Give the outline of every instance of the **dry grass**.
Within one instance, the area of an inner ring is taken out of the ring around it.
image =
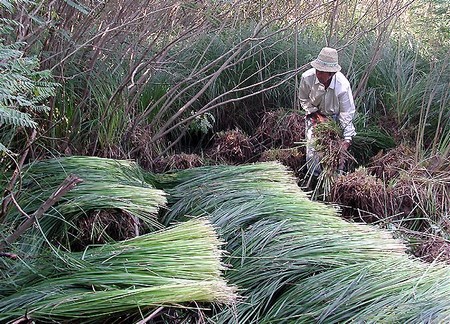
[[[154,172],[159,173],[166,172],[172,170],[182,170],[191,168],[198,167],[205,165],[205,161],[200,155],[195,154],[179,153],[181,154],[176,154],[160,158],[153,161],[153,168]]]
[[[300,176],[300,170],[305,163],[305,153],[303,147],[293,147],[295,148],[281,149],[272,149],[262,152],[261,156],[259,160],[261,162],[274,161],[278,161],[293,171],[296,176]]]
[[[253,161],[255,149],[252,139],[241,131],[237,129],[223,132],[217,133],[212,148],[208,151],[208,155],[215,161],[230,164],[239,164]]]
[[[262,146],[270,148],[276,147],[277,148],[290,148],[294,146],[294,143],[304,141],[305,131],[305,125],[304,116],[296,112],[291,112],[281,109],[279,110],[266,112],[263,116],[259,125],[255,132],[255,136]]]

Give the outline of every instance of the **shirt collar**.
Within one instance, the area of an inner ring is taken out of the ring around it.
[[[336,81],[336,77],[337,73],[335,73],[332,78],[332,79],[328,88],[335,89]],[[314,73],[315,79],[314,83],[317,84],[319,84],[320,83],[316,75]]]

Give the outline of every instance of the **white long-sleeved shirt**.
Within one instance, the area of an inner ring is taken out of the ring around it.
[[[353,123],[355,108],[351,87],[349,82],[345,76],[340,72],[335,73],[327,90],[324,85],[320,83],[316,76],[316,72],[315,68],[311,68],[303,73],[301,78],[299,92],[299,99],[301,107],[309,114],[318,111],[324,115],[329,116],[335,115],[338,119],[341,127],[343,130],[343,135],[345,139],[351,139],[356,133]]]

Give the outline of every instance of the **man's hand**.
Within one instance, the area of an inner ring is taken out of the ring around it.
[[[351,140],[347,139],[345,139],[340,141],[340,153],[339,160],[338,173],[341,175],[345,174],[345,168],[348,155],[347,151],[351,144]]]
[[[341,148],[343,151],[347,151],[351,144],[351,140],[345,139],[340,142]]]
[[[313,125],[327,121],[328,119],[326,116],[317,111],[307,115],[306,117],[310,119]]]

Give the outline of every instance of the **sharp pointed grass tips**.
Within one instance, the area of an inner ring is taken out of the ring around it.
[[[416,322],[445,322],[449,320],[450,299],[448,295],[450,288],[450,268],[439,264],[427,265],[412,259],[406,253],[405,245],[389,233],[367,225],[350,223],[340,218],[337,209],[326,204],[312,201],[300,190],[291,174],[279,163],[270,162],[239,166],[222,166],[204,167],[176,172],[160,177],[158,186],[167,188],[169,195],[169,211],[162,221],[167,224],[192,217],[206,216],[217,226],[220,236],[227,242],[224,248],[230,253],[225,262],[232,265],[232,270],[224,272],[229,281],[242,290],[243,300],[233,307],[217,308],[211,320],[216,323],[330,323],[363,322],[371,323],[386,322],[393,323]]]
[[[160,306],[171,307],[181,303],[192,302],[232,303],[236,298],[235,288],[227,285],[220,275],[224,267],[221,261],[223,243],[219,240],[215,231],[209,222],[203,219],[189,221],[168,229],[134,238],[126,241],[95,247],[89,247],[84,252],[55,254],[37,260],[35,266],[31,268],[21,290],[0,300],[0,320],[11,319],[26,313],[29,319],[46,320],[60,320],[87,319],[91,321],[126,312],[139,312],[138,307],[142,310]]]

